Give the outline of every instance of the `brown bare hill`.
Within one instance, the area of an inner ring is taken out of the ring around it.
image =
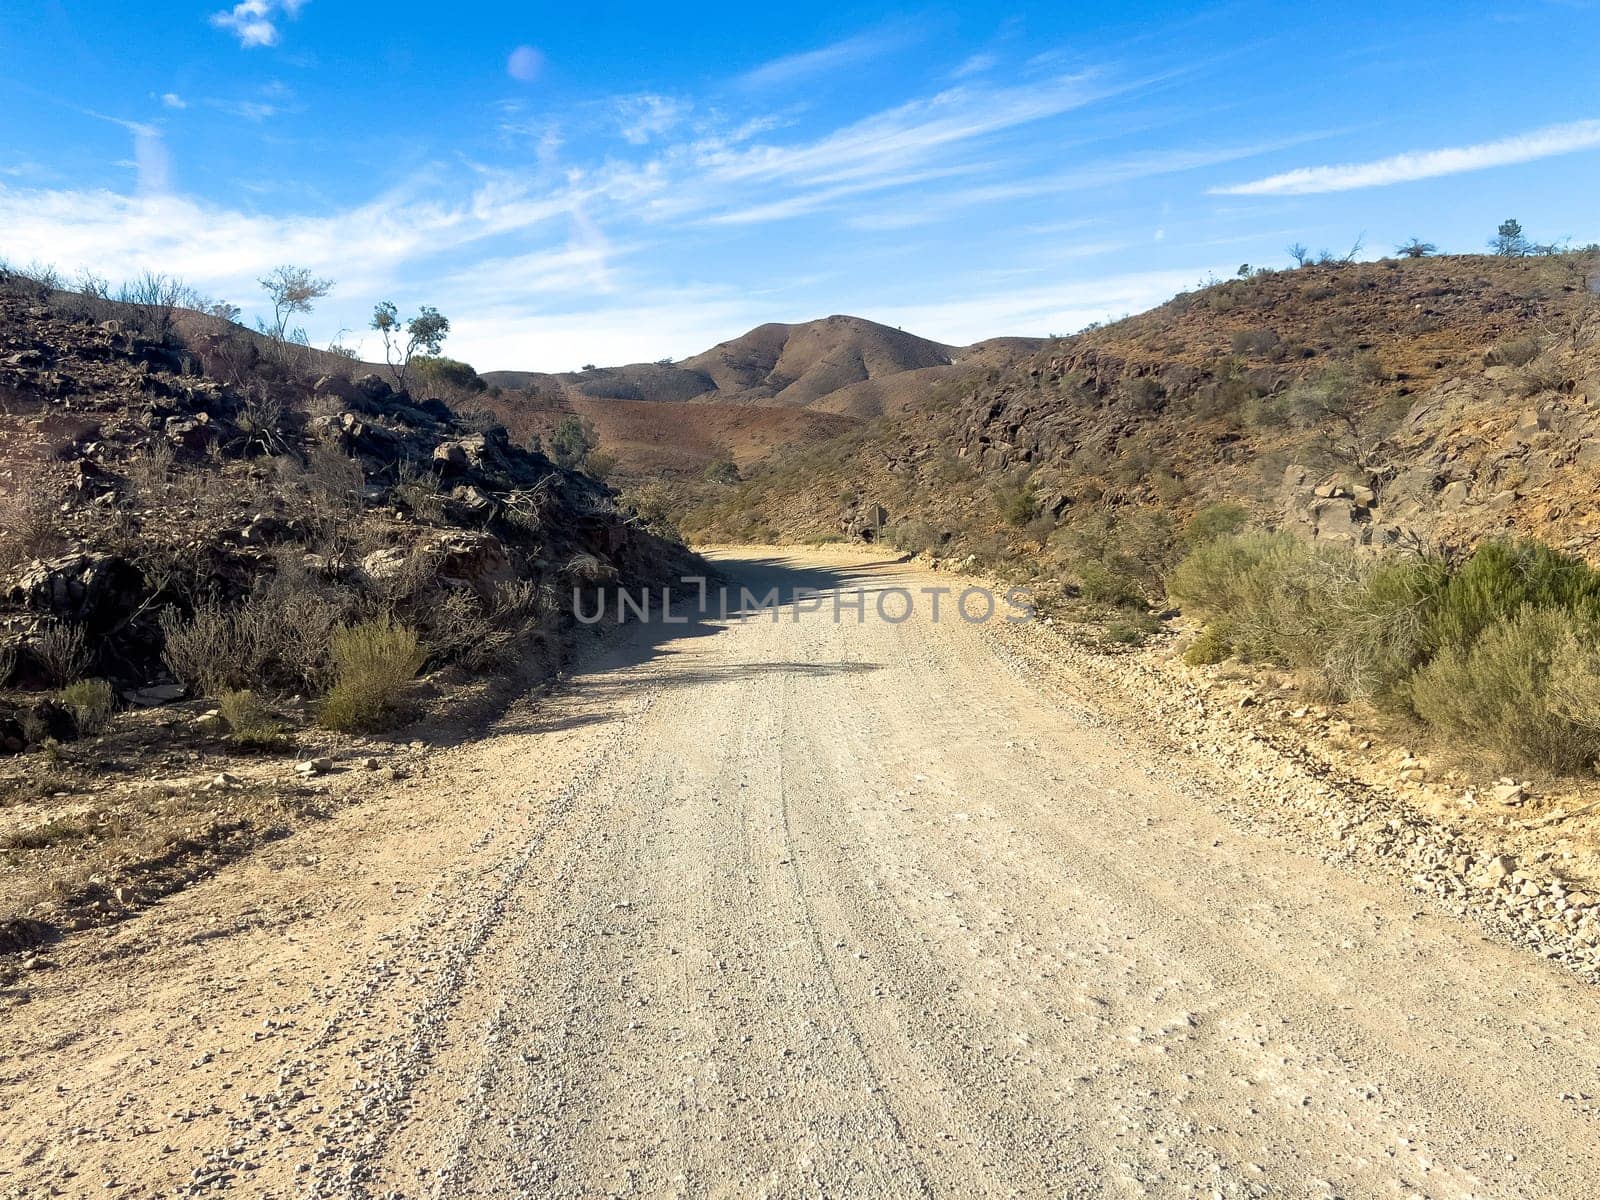
[[[1600,261],[1590,252],[1517,259],[1465,256],[1322,265],[1253,274],[1183,294],[1147,313],[1052,343],[1009,366],[974,374],[892,419],[823,445],[782,454],[742,489],[711,494],[685,527],[705,538],[758,529],[796,537],[861,530],[860,512],[887,506],[890,533],[908,546],[1051,565],[1068,575],[1100,553],[1148,558],[1152,580],[1187,517],[1218,500],[1243,503],[1263,521],[1297,527],[1316,537],[1376,544],[1414,538],[1465,545],[1500,532],[1525,533],[1592,554],[1599,547],[1590,441],[1600,436],[1596,298]]]
[[[920,369],[950,366],[958,352],[953,348],[859,318],[837,315],[798,325],[767,324],[687,361],[684,366],[710,376],[717,383],[718,395],[712,398],[734,402],[849,411],[827,401],[850,386]]]
[[[473,398],[472,406],[504,424],[518,440],[525,443],[536,436],[547,441],[564,418],[574,415],[592,424],[602,452],[615,458],[615,472],[624,478],[656,474],[699,475],[713,462],[728,458],[744,470],[779,449],[826,441],[857,422],[834,413],[753,405],[719,405],[593,397],[581,394],[540,391],[514,392],[502,390],[499,395],[486,394]]]
[[[966,352],[860,318],[839,315],[800,324],[766,324],[678,363],[644,363],[559,374],[499,370],[482,376],[488,384],[510,390],[535,389],[597,399],[666,402],[697,402],[819,409],[858,416],[876,415],[880,401],[876,396],[863,406],[874,411],[853,411],[851,400],[835,398],[853,386],[930,368],[949,367]]]
[[[838,315],[800,324],[768,323],[678,363],[643,363],[566,373],[491,371],[481,376],[495,393],[475,402],[521,436],[547,435],[565,415],[575,414],[591,422],[622,475],[698,473],[714,460],[727,457],[746,468],[779,449],[803,447],[837,435],[856,422],[902,412],[935,392],[980,371],[1007,367],[1044,345],[1040,339],[999,338],[963,348],[947,346],[860,318]]]

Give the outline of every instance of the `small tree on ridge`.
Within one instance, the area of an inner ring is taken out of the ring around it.
[[[280,343],[288,340],[288,322],[292,315],[311,313],[315,302],[329,295],[334,285],[333,280],[314,278],[309,269],[285,264],[278,267],[257,281],[266,290],[273,307],[273,320],[271,326],[263,326],[263,330]]]
[[[450,327],[449,320],[434,307],[423,304],[415,317],[403,321],[399,316],[397,306],[391,301],[384,301],[375,306],[371,328],[380,333],[384,344],[386,361],[394,378],[397,389],[404,390],[411,362],[420,352],[425,356],[437,356]]]

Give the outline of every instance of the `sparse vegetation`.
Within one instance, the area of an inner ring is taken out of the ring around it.
[[[413,361],[417,356],[437,356],[450,327],[449,320],[435,308],[423,304],[415,316],[402,320],[395,303],[385,300],[375,306],[370,328],[380,333],[385,351],[385,358],[397,389],[405,389]]]
[[[230,743],[241,749],[251,751],[276,751],[288,748],[292,743],[287,727],[271,710],[256,693],[248,690],[224,692],[218,699],[218,712],[227,727]]]
[[[1169,591],[1207,623],[1186,654],[1191,663],[1214,662],[1230,655],[1292,668],[1331,698],[1361,697],[1394,714],[1415,718],[1459,745],[1472,745],[1505,766],[1564,771],[1590,766],[1600,748],[1584,705],[1600,692],[1595,646],[1600,630],[1600,573],[1579,560],[1532,542],[1489,542],[1454,567],[1439,558],[1371,558],[1344,547],[1317,546],[1285,534],[1247,533],[1212,539],[1190,552],[1169,578]]]
[[[64,526],[56,487],[43,470],[18,464],[11,472],[11,478],[0,485],[0,570],[7,570],[37,558],[46,558],[63,543]]]
[[[1489,352],[1489,360],[1495,364],[1520,368],[1539,356],[1541,348],[1540,340],[1532,335],[1507,339],[1495,344]]]
[[[176,677],[202,695],[219,696],[232,691],[253,690],[284,694],[319,690],[326,673],[330,641],[356,598],[323,589],[288,586],[286,582],[233,605],[211,603],[199,604],[188,618],[171,608],[161,614],[165,661]]]
[[[742,477],[739,468],[730,458],[719,458],[707,466],[703,474],[704,480],[708,483],[726,486],[730,486],[741,482]]]
[[[82,626],[71,622],[58,621],[47,626],[34,642],[33,652],[50,680],[60,686],[66,686],[78,680],[89,668],[93,655]]]
[[[368,732],[389,729],[403,719],[405,702],[412,683],[427,657],[415,631],[388,618],[378,618],[338,629],[331,638],[332,684],[320,707],[319,720],[328,728],[345,732]]]
[[[581,469],[598,445],[598,439],[591,422],[574,415],[568,415],[558,423],[549,440],[550,455],[559,465],[572,469]]]
[[[87,679],[75,682],[62,689],[58,697],[60,703],[73,715],[79,733],[84,736],[94,736],[104,731],[115,712],[116,698],[112,685],[104,679]]]
[[[304,343],[305,339],[304,331],[291,331],[288,324],[293,315],[310,314],[317,301],[327,296],[334,286],[333,280],[315,278],[307,268],[283,265],[276,268],[258,281],[267,294],[273,309],[273,319],[270,325],[263,324],[261,328],[280,344],[293,340]]]
[[[1490,240],[1489,244],[1494,253],[1503,257],[1520,257],[1530,254],[1533,248],[1531,243],[1524,234],[1521,224],[1515,218],[1508,218],[1498,226],[1494,237]]]

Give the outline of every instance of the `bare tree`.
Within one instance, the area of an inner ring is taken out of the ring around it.
[[[1413,237],[1396,247],[1396,254],[1408,258],[1420,258],[1437,254],[1438,250],[1436,244],[1425,242],[1418,238]]]
[[[172,329],[174,309],[192,299],[193,294],[180,279],[157,272],[147,271],[138,278],[121,286],[117,299],[121,302],[139,307],[148,333],[158,341],[165,342]]]
[[[315,278],[307,268],[281,265],[258,281],[268,294],[273,306],[273,321],[270,327],[263,324],[262,329],[280,343],[289,341],[288,321],[293,315],[311,312],[316,302],[330,293],[334,285],[332,280]]]
[[[1308,248],[1302,243],[1297,242],[1287,247],[1287,252],[1295,262],[1297,267],[1303,267],[1311,260],[1312,256]]]
[[[394,378],[397,389],[404,390],[411,361],[420,352],[426,355],[438,355],[450,327],[449,321],[435,307],[423,305],[415,316],[403,322],[393,301],[384,301],[375,306],[371,328],[380,333],[384,344],[386,361]]]

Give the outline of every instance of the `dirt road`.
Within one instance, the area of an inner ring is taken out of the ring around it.
[[[874,589],[949,584],[949,578],[833,552],[728,561],[748,586],[869,588],[867,620],[821,614],[635,627],[557,697],[514,711],[485,738],[442,750],[408,786],[284,842],[109,933],[70,940],[0,1019],[0,1194],[484,1197],[603,1196],[1594,1196],[1600,1188],[1600,1008],[1592,991],[1550,965],[1266,835],[1229,826],[1202,766],[1155,753],[1140,729],[1112,727],[1097,701],[1045,660],[1029,630],[916,614],[898,625],[873,615]]]

